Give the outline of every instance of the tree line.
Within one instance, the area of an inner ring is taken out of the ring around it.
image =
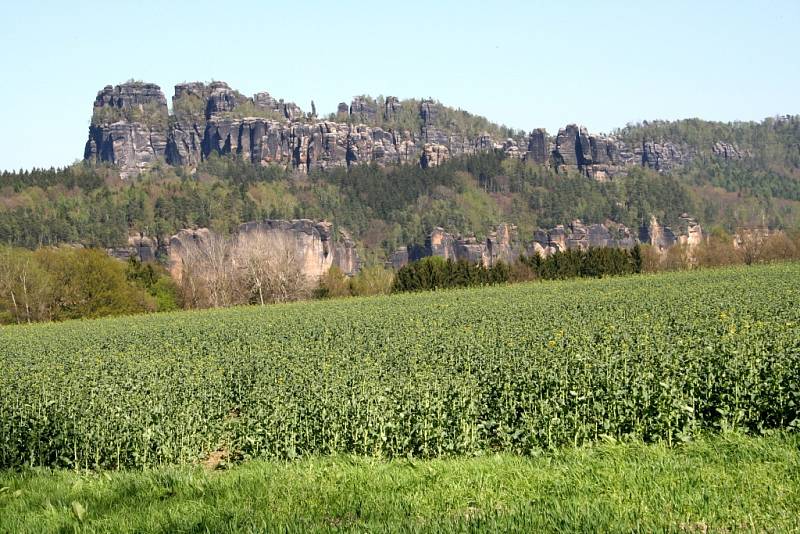
[[[102,250],[77,247],[43,248],[33,251],[24,249],[0,246],[0,323],[24,323],[110,316],[179,309],[182,305],[178,289],[163,267],[153,263],[143,264],[132,257],[127,263],[110,257]]]
[[[186,244],[181,252],[181,262],[170,273],[160,264],[153,262],[143,263],[132,257],[126,262],[110,257],[103,250],[80,247],[44,247],[34,251],[0,245],[0,323],[26,323],[200,308],[208,308],[370,295],[582,277],[592,278],[744,264],[800,260],[800,232],[768,233],[762,230],[743,231],[735,236],[717,229],[697,246],[675,245],[662,253],[647,245],[638,245],[628,250],[608,247],[559,251],[547,256],[537,254],[520,257],[509,263],[499,262],[489,267],[464,260],[455,261],[433,256],[412,262],[394,272],[379,265],[364,268],[354,276],[347,276],[334,265],[317,280],[303,274],[303,258],[296,256],[296,247],[281,238],[252,235],[227,238],[211,234],[203,239]]]
[[[642,272],[643,258],[641,249],[639,245],[630,250],[606,247],[559,251],[545,257],[537,253],[531,256],[521,256],[510,263],[499,261],[490,266],[470,262],[463,259],[455,260],[438,257],[428,257],[410,263],[397,270],[392,287],[393,292],[429,290],[489,285],[537,280],[550,280],[583,277],[593,277],[616,276]]]

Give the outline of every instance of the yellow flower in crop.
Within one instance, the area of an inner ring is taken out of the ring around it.
[[[548,346],[552,348],[552,346],[553,348],[556,344],[555,340],[551,340],[548,342]]]

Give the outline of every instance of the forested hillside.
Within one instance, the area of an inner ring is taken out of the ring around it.
[[[698,157],[682,172],[689,184],[697,186],[715,186],[745,195],[800,200],[800,116],[768,118],[759,123],[753,122],[722,123],[690,119],[672,122],[664,121],[655,121],[629,126],[614,133],[617,137],[629,143],[641,143],[648,140],[668,141],[688,147],[716,147],[716,151],[735,150],[735,158]]]
[[[693,214],[707,229],[717,225],[731,231],[742,226],[797,228],[800,224],[800,119],[786,118],[753,123],[722,124],[696,120],[648,123],[624,128],[615,134],[630,144],[668,139],[688,153],[693,146],[707,146],[713,139],[735,144],[742,158],[717,158],[698,154],[686,164],[666,172],[637,166],[605,183],[576,172],[513,158],[498,150],[457,157],[427,170],[413,164],[385,166],[366,164],[301,173],[278,166],[257,166],[234,155],[210,155],[192,173],[185,167],[157,164],[136,177],[121,180],[115,167],[83,161],[62,169],[4,172],[0,177],[0,242],[29,248],[66,242],[108,247],[123,245],[132,231],[166,238],[184,227],[206,227],[230,233],[240,222],[262,218],[325,218],[349,230],[368,253],[367,260],[383,259],[395,246],[422,241],[432,227],[441,226],[454,233],[483,235],[491,225],[506,221],[518,225],[522,237],[529,240],[534,228],[566,224],[577,218],[589,223],[610,219],[634,228],[653,215],[666,224],[675,224],[683,211]]]

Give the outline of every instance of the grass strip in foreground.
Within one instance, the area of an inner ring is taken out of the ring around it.
[[[402,460],[386,461],[350,456],[318,457],[292,462],[251,461],[226,470],[208,471],[198,468],[163,468],[154,470],[89,473],[42,469],[0,472],[0,532],[48,532],[77,530],[104,532],[409,531],[551,531],[572,532],[623,531],[722,532],[739,531],[800,532],[800,436],[787,434],[758,438],[728,434],[670,448],[660,445],[606,443],[583,448],[569,448],[535,457],[508,455],[417,461]]]

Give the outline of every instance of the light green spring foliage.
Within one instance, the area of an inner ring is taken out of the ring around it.
[[[317,298],[336,298],[354,296],[369,296],[390,294],[394,280],[394,272],[379,265],[375,265],[370,267],[362,268],[356,276],[348,277],[338,267],[334,266],[320,279],[319,287],[316,292]]]
[[[181,313],[1,329],[0,339],[0,466],[49,466],[109,468],[193,463],[217,450],[234,458],[292,458],[313,454],[346,453],[377,457],[434,457],[505,452],[532,455],[546,449],[612,438],[679,443],[703,432],[735,428],[754,433],[798,428],[800,345],[800,264],[777,265],[601,280],[533,284],[189,313]]]
[[[422,461],[386,461],[348,456],[317,457],[295,462],[253,461],[227,470],[211,472],[189,467],[103,473],[38,470],[0,473],[0,532],[34,533],[83,531],[96,532],[517,532],[800,532],[796,515],[800,505],[800,440],[796,434],[751,438],[730,434],[670,448],[663,445],[605,444],[576,449],[570,448],[533,458],[506,455]]]
[[[167,127],[169,119],[167,108],[157,103],[148,103],[138,106],[121,109],[108,105],[94,108],[91,123],[93,125],[110,124],[115,122],[122,121],[141,123],[147,126],[163,129]]]

